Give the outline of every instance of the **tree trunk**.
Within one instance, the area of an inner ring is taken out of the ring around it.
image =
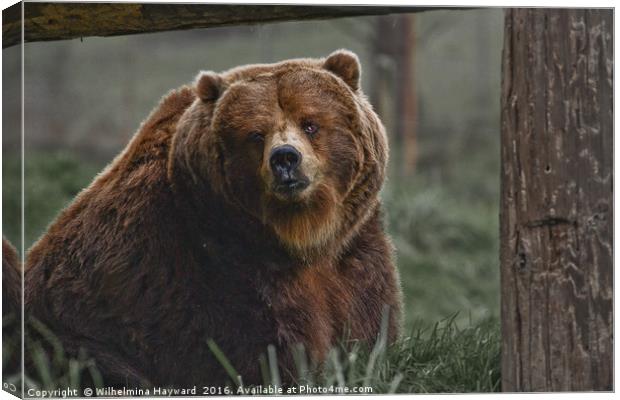
[[[401,171],[402,175],[407,176],[414,172],[417,159],[417,136],[416,132],[417,108],[417,102],[415,90],[415,75],[414,71],[415,49],[415,38],[414,15],[403,14],[398,16],[399,24],[399,28],[396,32],[396,53],[395,55],[397,67],[396,86],[398,96],[395,119],[397,122],[397,134],[401,143],[402,159]]]
[[[551,391],[612,390],[613,368],[612,305],[612,246],[613,204],[612,193],[613,71],[612,10],[576,9],[538,9],[508,9],[505,20],[502,95],[501,249],[502,327],[502,387],[504,391]]]
[[[372,52],[374,61],[372,76],[371,101],[377,112],[383,120],[390,135],[394,172],[400,176],[408,176],[414,172],[417,159],[417,137],[416,133],[417,115],[417,104],[414,75],[415,41],[414,16],[409,14],[395,16],[377,17],[376,22]]]

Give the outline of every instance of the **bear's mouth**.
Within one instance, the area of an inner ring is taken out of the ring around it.
[[[307,189],[310,184],[309,180],[305,177],[299,178],[290,178],[275,181],[273,187],[273,191],[276,196],[283,200],[292,200],[301,196],[302,193]]]

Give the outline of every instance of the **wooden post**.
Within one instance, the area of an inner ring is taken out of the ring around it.
[[[502,107],[501,238],[502,342],[502,390],[507,391],[549,391],[612,390],[613,372],[612,308],[613,240],[612,162],[613,134],[613,13],[611,9],[539,9],[511,9],[506,12],[501,103]]]

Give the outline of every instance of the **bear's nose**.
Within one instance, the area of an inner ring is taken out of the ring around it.
[[[302,156],[300,152],[291,145],[282,145],[273,149],[270,155],[270,166],[275,176],[284,181],[292,179],[291,173],[298,167],[301,162]]]

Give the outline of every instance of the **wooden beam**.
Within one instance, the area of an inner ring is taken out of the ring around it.
[[[92,36],[110,36],[234,25],[263,23],[292,20],[327,19],[331,18],[399,13],[410,13],[433,9],[420,7],[322,6],[251,5],[169,4],[107,3],[47,3],[29,2],[25,4],[24,32],[25,42],[45,41],[71,39]],[[3,48],[19,44],[21,36],[21,12],[18,6],[3,11]]]

